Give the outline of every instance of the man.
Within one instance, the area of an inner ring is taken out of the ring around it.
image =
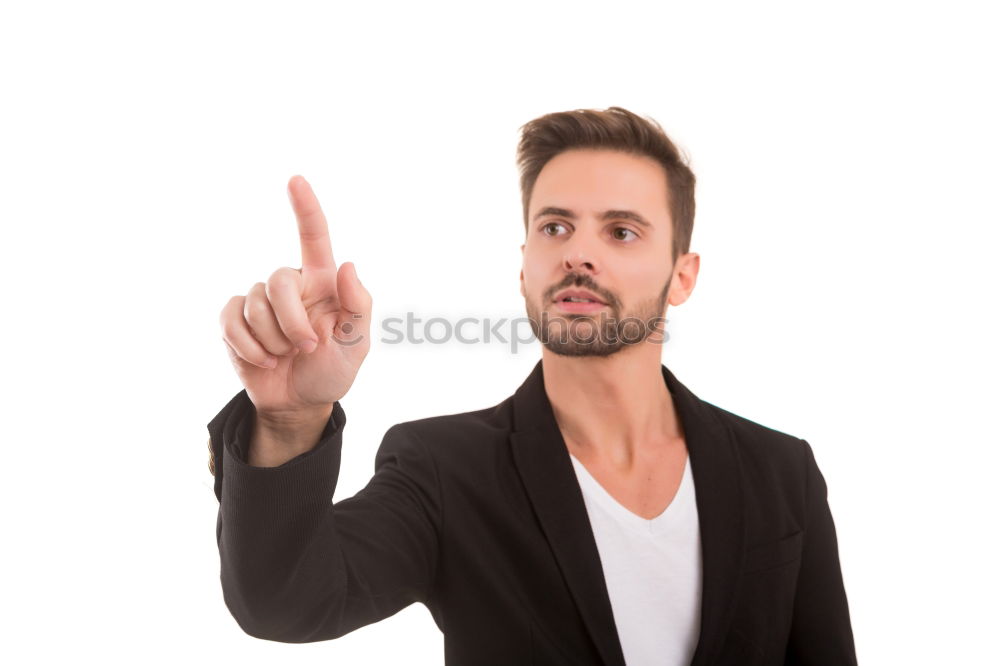
[[[694,176],[659,125],[618,107],[550,114],[524,125],[518,151],[526,232],[520,287],[543,357],[513,396],[487,409],[396,424],[387,431],[375,457],[375,474],[361,492],[333,504],[346,416],[340,405],[368,351],[372,300],[351,263],[336,267],[323,214],[309,185],[298,176],[288,183],[302,244],[302,270],[283,268],[245,295],[232,298],[220,314],[224,340],[244,387],[208,425],[220,508],[217,529],[225,603],[243,630],[252,636],[289,643],[334,639],[420,601],[443,631],[448,664],[856,664],[856,656],[825,482],[807,442],[752,422],[698,399],[660,362],[665,307],[683,303],[695,287],[700,257],[689,250],[694,214]]]

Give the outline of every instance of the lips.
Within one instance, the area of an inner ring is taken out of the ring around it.
[[[554,300],[556,302],[561,302],[569,298],[580,299],[585,299],[592,302],[606,305],[606,303],[590,291],[577,289],[569,289],[561,291],[557,294]]]

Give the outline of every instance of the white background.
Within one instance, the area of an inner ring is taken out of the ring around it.
[[[106,663],[441,664],[443,637],[421,604],[334,641],[297,646],[257,640],[241,632],[222,601],[215,527],[218,505],[206,465],[206,424],[241,387],[221,343],[221,306],[281,266],[300,266],[296,226],[283,188],[293,173],[310,179],[330,219],[336,261],[353,261],[375,300],[374,321],[408,311],[428,316],[522,316],[518,277],[523,229],[514,153],[520,124],[551,111],[619,105],[656,119],[688,153],[699,182],[693,249],[703,256],[699,283],[690,302],[670,311],[664,361],[700,398],[810,442],[827,481],[860,661],[867,664],[981,663],[995,654],[996,603],[997,333],[998,165],[997,26],[980,3],[509,3],[488,8],[471,3],[276,3],[5,2],[0,11],[0,203],[3,291],[3,651],[6,663],[52,663],[94,656]],[[513,355],[505,345],[387,345],[376,342],[344,404],[348,419],[337,501],[358,491],[372,474],[374,451],[388,426],[406,420],[491,406],[513,393],[540,356],[537,342]]]

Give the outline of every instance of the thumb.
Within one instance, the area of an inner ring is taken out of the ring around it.
[[[358,278],[354,262],[344,262],[340,267],[337,274],[337,291],[341,307],[337,325],[337,336],[343,341],[360,341],[361,335],[368,336],[370,331],[372,302],[371,295]]]

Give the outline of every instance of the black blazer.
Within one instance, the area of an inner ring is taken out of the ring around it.
[[[255,409],[243,389],[208,423],[219,509],[217,531],[224,602],[243,631],[256,638],[293,643],[329,640],[392,615],[416,601],[425,604],[444,634],[445,663],[457,665],[625,665],[594,536],[572,463],[545,392],[541,360],[514,394],[492,408],[398,423],[387,430],[375,457],[375,475],[356,495],[331,503],[338,477],[345,413],[338,401],[317,446],[276,468],[253,468],[244,461]],[[684,432],[695,488],[703,555],[703,590],[699,641],[692,663],[696,666],[786,664],[856,665],[855,649],[826,484],[807,441],[759,425],[699,399],[661,365]]]

